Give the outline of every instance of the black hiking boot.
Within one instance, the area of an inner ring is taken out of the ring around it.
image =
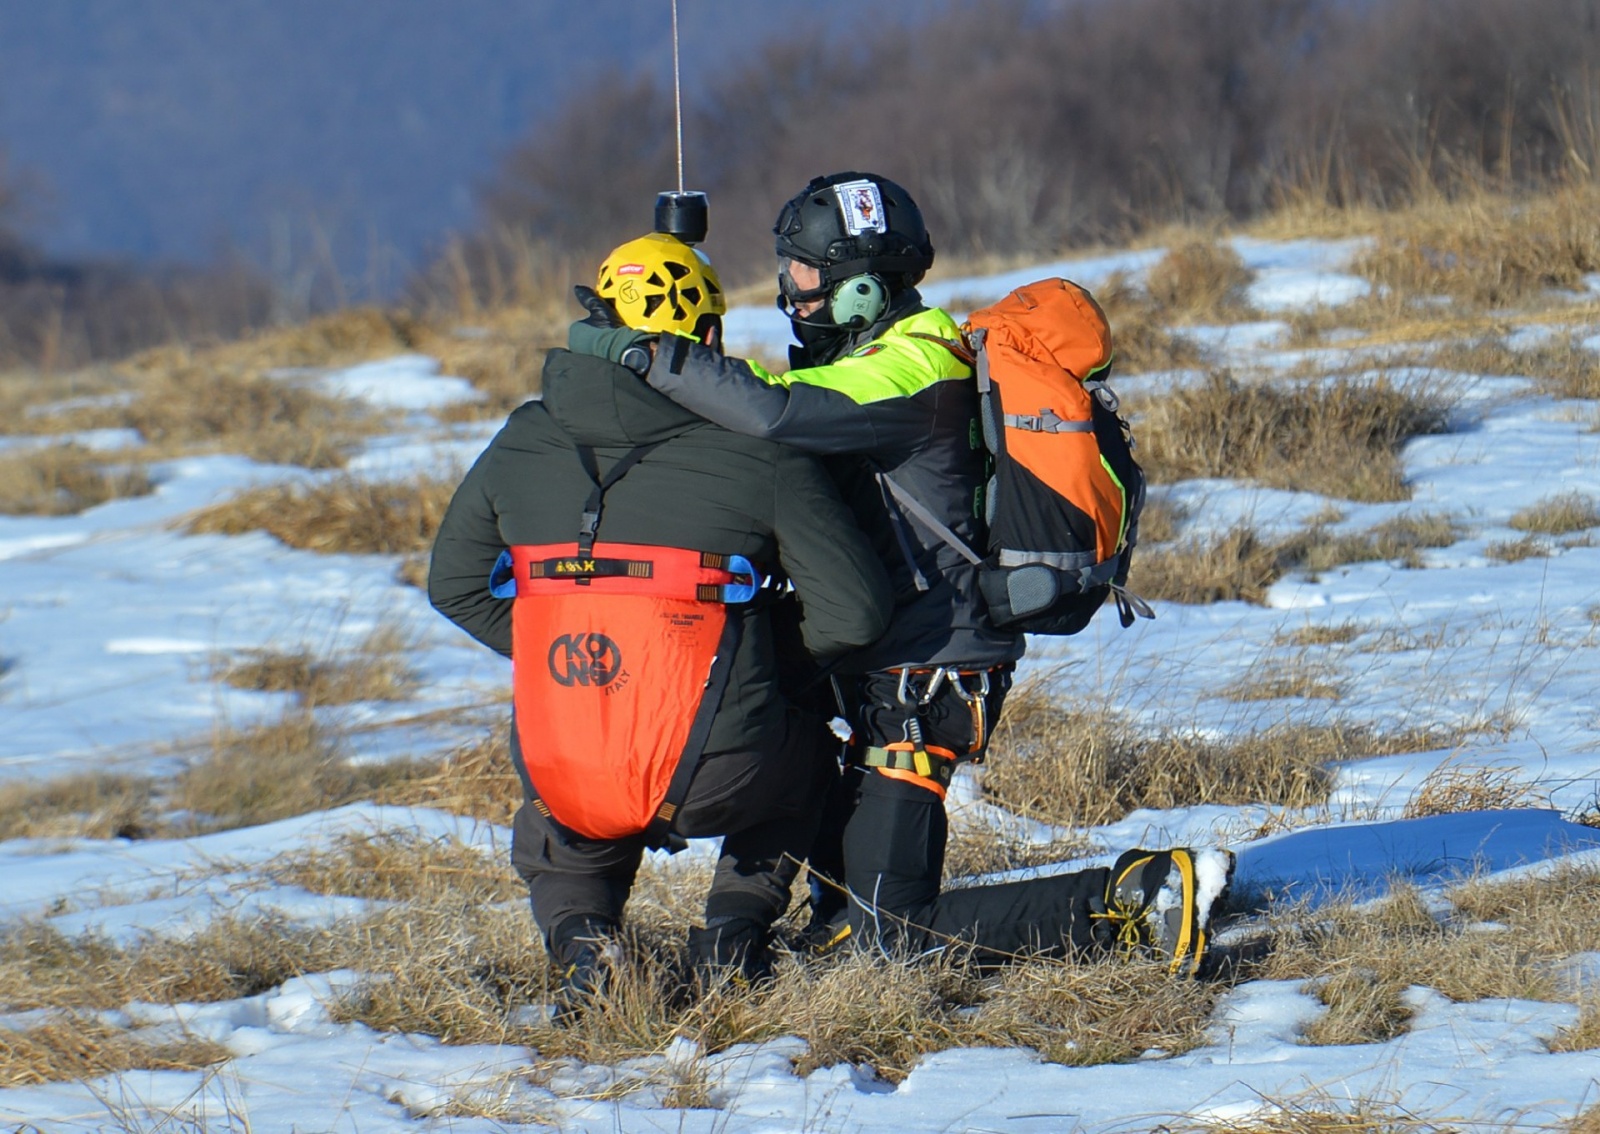
[[[1117,943],[1124,951],[1150,954],[1166,960],[1170,973],[1191,977],[1197,973],[1206,950],[1211,910],[1225,895],[1234,873],[1235,855],[1221,848],[1175,848],[1162,851],[1135,849],[1123,853],[1113,866],[1107,885],[1105,917],[1115,926]]]
[[[552,935],[550,950],[561,976],[556,1001],[556,1019],[563,1022],[572,1019],[605,994],[611,973],[620,961],[620,948],[615,939],[617,927],[609,922],[587,918],[575,918],[561,924]]]
[[[769,929],[753,920],[740,917],[713,918],[706,927],[691,929],[687,938],[696,985],[702,995],[721,987],[747,988],[770,979],[773,965]]]

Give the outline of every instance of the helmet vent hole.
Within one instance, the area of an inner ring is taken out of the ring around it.
[[[644,316],[647,318],[651,317],[660,307],[665,300],[665,296],[661,294],[652,294],[645,297],[644,308]]]
[[[702,297],[699,287],[685,286],[681,291],[682,297],[692,304],[698,305],[701,301]]]
[[[664,265],[665,269],[671,276],[675,280],[681,279],[690,274],[691,269],[686,265],[668,260]]]

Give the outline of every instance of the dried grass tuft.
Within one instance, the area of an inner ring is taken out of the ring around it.
[[[68,937],[47,925],[32,923],[13,924],[0,934],[0,1009],[16,1012],[38,1008],[109,1009],[137,1001],[166,1004],[189,1002],[210,1003],[260,994],[296,976],[342,967],[356,958],[329,930],[300,927],[274,917],[224,918],[213,919],[204,929],[181,938],[148,938],[133,946],[119,946],[99,936]]]
[[[1119,273],[1114,275],[1094,293],[1105,312],[1112,329],[1115,373],[1130,374],[1179,369],[1200,365],[1205,360],[1198,347],[1189,339],[1173,333],[1168,327],[1169,315],[1150,299],[1149,295]]]
[[[1136,553],[1130,573],[1129,588],[1147,599],[1195,604],[1225,601],[1263,602],[1270,586],[1292,570],[1319,573],[1344,564],[1384,559],[1412,569],[1423,567],[1422,549],[1452,545],[1461,533],[1449,516],[1425,513],[1394,518],[1364,532],[1336,533],[1321,523],[1274,542],[1265,541],[1246,524],[1237,524],[1218,537],[1194,536]]]
[[[53,1082],[90,1079],[136,1069],[190,1071],[227,1061],[233,1054],[219,1043],[173,1029],[153,1028],[144,1032],[115,1027],[92,1015],[64,1013],[20,1031],[0,1028],[0,1089]]]
[[[1255,276],[1231,245],[1214,240],[1190,239],[1174,245],[1150,270],[1146,279],[1146,289],[1150,299],[1172,319],[1193,322],[1216,322],[1250,317],[1251,311],[1243,293]]]
[[[1548,194],[1515,198],[1482,193],[1429,207],[1410,209],[1386,217],[1375,247],[1356,261],[1355,269],[1378,285],[1405,299],[1441,296],[1487,307],[1504,306],[1549,289],[1578,290],[1585,275],[1600,269],[1600,235],[1592,221],[1600,202],[1600,185],[1587,181],[1573,183]]]
[[[1485,555],[1491,559],[1506,563],[1516,563],[1535,558],[1549,558],[1554,552],[1554,548],[1549,542],[1535,535],[1530,534],[1516,540],[1490,542],[1485,549]]]
[[[102,772],[93,772],[48,780],[42,783],[9,783],[0,787],[0,830],[6,838],[143,838],[155,832],[160,827],[152,812],[156,785],[146,777]]]
[[[281,652],[260,650],[249,651],[239,659],[222,666],[217,678],[232,687],[254,691],[292,693],[303,708],[367,701],[399,701],[407,699],[416,689],[417,677],[406,661],[414,645],[408,636],[396,626],[384,624],[376,628],[349,654],[320,657],[310,651]]]
[[[42,446],[0,456],[0,515],[72,515],[114,499],[147,495],[155,488],[143,464],[117,460],[74,444]]]
[[[1453,762],[1442,763],[1427,775],[1405,805],[1402,817],[1413,818],[1464,812],[1550,806],[1548,795],[1535,784],[1522,779],[1523,769],[1511,766],[1478,765]]]
[[[180,775],[173,789],[171,804],[189,814],[190,825],[206,830],[251,826],[376,797],[392,784],[413,773],[405,761],[356,765],[345,758],[340,737],[323,725],[310,712],[300,709],[260,724],[242,728],[218,727],[210,738],[208,751]]]
[[[1111,711],[1070,708],[1051,698],[1047,687],[1023,685],[1011,695],[983,773],[983,790],[1002,806],[1021,815],[1066,826],[1097,826],[1114,822],[1137,808],[1167,809],[1202,803],[1229,804],[1266,803],[1299,810],[1325,802],[1331,785],[1330,761],[1439,747],[1441,736],[1426,732],[1384,732],[1359,726],[1284,724],[1224,741],[1178,732],[1143,734]]]
[[[1193,536],[1169,545],[1139,550],[1133,557],[1128,584],[1130,590],[1148,600],[1200,604],[1230,601],[1262,602],[1269,587],[1289,569],[1289,558],[1282,545],[1265,542],[1248,525],[1240,524],[1215,537]]]
[[[420,474],[408,480],[369,481],[345,475],[313,486],[277,485],[256,488],[191,515],[186,524],[186,532],[235,535],[262,529],[290,546],[324,553],[399,554],[419,552],[431,546],[444,512],[454,492],[455,482]]]
[[[1308,624],[1291,630],[1279,631],[1274,638],[1275,644],[1302,648],[1348,644],[1365,632],[1365,627],[1359,623],[1349,621],[1332,624]]]
[[[509,824],[523,801],[523,787],[510,759],[509,725],[499,725],[479,740],[456,748],[441,761],[415,763],[377,794],[379,802],[398,805],[432,807],[504,826]]]
[[[1551,535],[1564,535],[1600,526],[1600,507],[1594,497],[1580,492],[1571,492],[1544,499],[1515,513],[1508,522],[1514,530]]]
[[[1404,500],[1407,495],[1398,451],[1406,440],[1417,435],[1444,432],[1449,426],[1450,402],[1442,388],[1400,387],[1383,378],[1370,381],[1342,379],[1286,386],[1240,381],[1226,371],[1213,371],[1204,381],[1138,399],[1134,425],[1140,444],[1140,460],[1151,480],[1159,484],[1200,477],[1251,479],[1271,487],[1322,493],[1331,497],[1363,501]]]
[[[505,861],[453,839],[429,839],[413,831],[389,830],[343,835],[325,846],[293,852],[264,867],[263,873],[281,883],[299,886],[316,893],[341,895],[389,902],[410,901],[471,904],[507,902],[526,895],[526,889]]]
[[[1450,907],[1436,912],[1413,885],[1396,884],[1385,901],[1320,906],[1313,917],[1294,907],[1287,911],[1262,972],[1271,979],[1306,979],[1330,1011],[1307,1030],[1308,1042],[1378,1042],[1404,1028],[1399,993],[1414,985],[1427,986],[1457,1002],[1506,997],[1557,1001],[1568,996],[1554,976],[1551,962],[1589,949],[1600,928],[1600,870],[1569,864],[1549,876],[1495,880],[1470,879],[1447,891]]]

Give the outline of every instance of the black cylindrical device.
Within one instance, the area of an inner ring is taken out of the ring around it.
[[[655,232],[673,235],[689,245],[699,244],[706,238],[708,227],[708,197],[703,191],[679,191],[659,192],[655,206]]]

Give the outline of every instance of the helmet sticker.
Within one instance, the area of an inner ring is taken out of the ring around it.
[[[645,274],[646,269],[645,265],[638,263],[628,263],[620,265],[616,269],[616,274],[621,276],[636,275],[641,275]]]
[[[856,181],[842,182],[834,186],[846,230],[852,236],[868,231],[886,233],[888,229],[883,200],[879,187],[875,182],[866,179]]]

